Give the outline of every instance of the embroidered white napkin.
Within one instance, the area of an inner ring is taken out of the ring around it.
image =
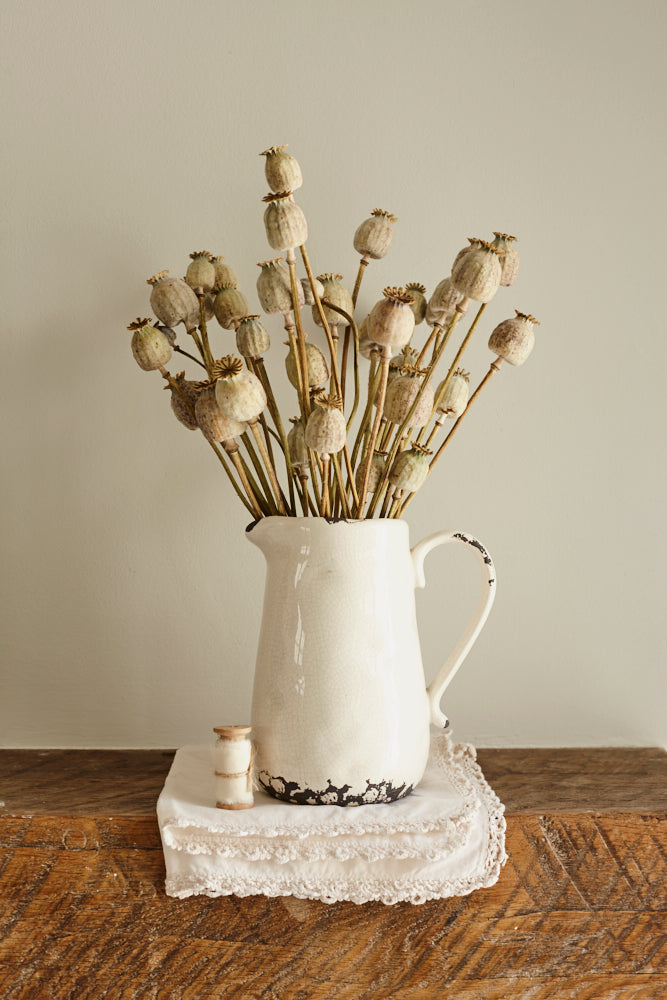
[[[165,857],[167,894],[181,898],[193,895],[291,895],[331,902],[346,900],[358,903],[370,901],[419,903],[431,899],[463,894],[494,884],[506,859],[504,847],[504,808],[483,777],[471,745],[455,745],[447,733],[433,737],[430,760],[422,782],[409,796],[394,803],[342,808],[337,806],[297,806],[283,803],[257,791],[253,809],[232,812],[215,808],[215,789],[211,752],[209,747],[185,747],[178,751],[156,806]]]

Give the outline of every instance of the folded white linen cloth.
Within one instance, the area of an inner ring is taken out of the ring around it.
[[[215,781],[210,747],[188,746],[178,750],[156,807],[165,857],[167,894],[175,897],[264,894],[268,896],[291,895],[330,902],[343,901],[422,902],[431,899],[464,894],[495,883],[506,858],[504,808],[483,777],[472,746],[454,744],[448,733],[434,736],[428,765],[423,780],[409,796],[396,802],[353,807],[296,805],[283,803],[257,791],[253,809],[230,811],[215,808]]]

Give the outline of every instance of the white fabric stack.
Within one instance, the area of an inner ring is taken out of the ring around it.
[[[269,896],[289,895],[331,902],[415,902],[466,894],[496,882],[506,858],[504,808],[485,780],[470,744],[455,745],[447,734],[439,734],[432,740],[431,755],[423,781],[409,796],[394,803],[342,808],[338,806],[299,806],[282,803],[261,792],[256,793],[254,809],[230,811],[215,809],[215,789],[210,747],[189,746],[178,751],[156,806],[165,857],[167,895],[182,898],[200,893],[210,896],[263,894]]]

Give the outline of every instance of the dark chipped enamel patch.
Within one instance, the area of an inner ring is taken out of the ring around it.
[[[491,558],[482,544],[476,539],[461,532],[453,534],[453,537],[466,543],[477,549],[483,557],[483,560],[486,565],[493,565]],[[495,578],[489,578],[489,585],[492,586],[496,583]]]
[[[412,792],[414,786],[404,783],[398,787],[388,780],[375,783],[366,778],[366,790],[360,794],[350,794],[351,786],[346,784],[339,788],[330,783],[325,790],[302,789],[296,782],[291,782],[282,777],[274,777],[263,771],[257,775],[257,780],[264,791],[283,802],[302,805],[322,805],[353,806],[369,804],[393,802],[406,796]]]

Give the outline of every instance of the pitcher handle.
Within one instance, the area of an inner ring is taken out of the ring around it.
[[[470,534],[464,532],[440,531],[426,538],[412,548],[411,553],[415,574],[415,587],[425,588],[424,561],[427,555],[434,547],[454,541],[465,544],[473,551],[481,567],[482,573],[482,589],[476,609],[463,635],[433,681],[427,688],[430,710],[430,722],[440,728],[446,728],[450,722],[440,709],[440,702],[443,694],[475,642],[489,614],[495,597],[496,583],[494,564],[486,548]]]

